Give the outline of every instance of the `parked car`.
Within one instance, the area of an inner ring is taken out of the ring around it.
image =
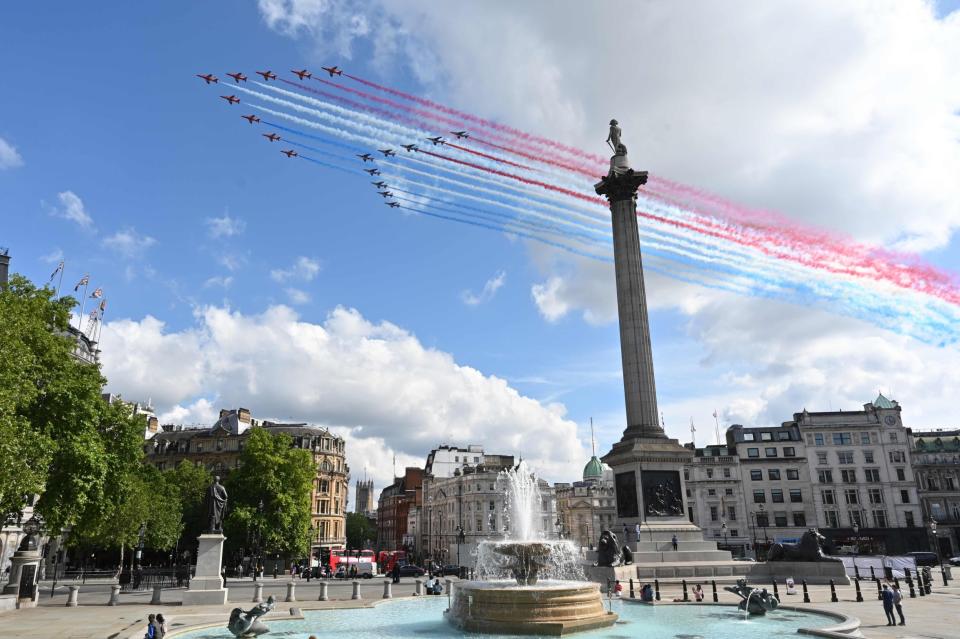
[[[459,576],[460,572],[460,565],[448,564],[440,567],[435,573],[436,575],[441,576]]]
[[[956,556],[955,557],[951,557],[948,561],[950,565],[955,566],[960,566],[960,556]]]
[[[406,565],[401,565],[399,569],[400,573],[400,577],[420,577],[424,575],[426,571],[422,568],[418,566],[411,564],[404,564]]]
[[[939,562],[936,552],[918,551],[916,552],[912,552],[906,553],[906,556],[914,558],[917,566],[935,566],[939,564]]]

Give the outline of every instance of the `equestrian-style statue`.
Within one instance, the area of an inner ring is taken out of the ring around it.
[[[616,534],[609,530],[603,530],[599,539],[597,554],[597,566],[606,567],[613,567],[621,565],[621,554],[620,547]]]
[[[816,528],[811,528],[801,536],[799,543],[775,543],[771,545],[767,558],[768,562],[786,561],[805,562],[821,562],[825,561],[836,562],[841,560],[825,556],[821,546],[825,539]]]
[[[213,483],[209,488],[206,495],[206,505],[208,520],[208,526],[205,532],[210,533],[220,533],[223,529],[223,524],[228,496],[225,488],[220,482],[220,477],[216,476]]]
[[[269,632],[269,629],[258,619],[271,611],[275,604],[275,599],[271,594],[265,603],[261,603],[245,612],[240,608],[234,608],[231,613],[228,625],[228,629],[235,637],[242,638],[247,638],[254,637]]]

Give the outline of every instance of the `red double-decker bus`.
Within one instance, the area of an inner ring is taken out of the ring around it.
[[[378,562],[384,574],[389,574],[397,563],[402,564],[406,563],[407,556],[407,552],[403,550],[397,550],[393,551],[380,551],[378,557]]]
[[[334,573],[340,565],[348,566],[352,563],[367,562],[374,564],[374,571],[376,571],[377,561],[377,557],[373,550],[332,550],[330,556],[330,568]]]

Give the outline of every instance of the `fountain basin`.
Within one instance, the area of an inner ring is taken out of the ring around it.
[[[466,632],[559,636],[613,625],[618,619],[617,615],[605,610],[598,584],[587,582],[565,581],[540,581],[536,587],[520,586],[514,581],[460,582],[454,586],[450,607],[444,614],[448,622]]]

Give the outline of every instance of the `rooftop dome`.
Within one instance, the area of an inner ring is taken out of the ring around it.
[[[603,474],[603,466],[600,460],[594,455],[591,458],[585,466],[583,472],[583,480],[586,481],[592,479],[601,479]]]
[[[885,397],[882,393],[878,393],[878,396],[873,402],[874,407],[884,409],[892,409],[897,407],[897,402],[891,400]]]

